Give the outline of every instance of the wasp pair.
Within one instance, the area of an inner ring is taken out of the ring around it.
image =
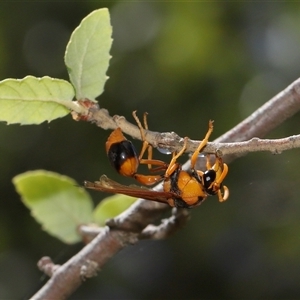
[[[120,128],[115,129],[109,137],[106,143],[106,151],[111,164],[121,175],[134,178],[140,183],[147,186],[153,185],[159,182],[163,182],[163,191],[155,191],[144,187],[132,186],[126,186],[109,179],[106,175],[102,175],[99,181],[94,182],[85,181],[83,185],[87,188],[105,192],[122,194],[168,204],[172,207],[191,208],[199,205],[210,195],[217,195],[220,202],[227,200],[229,196],[229,190],[222,183],[228,172],[228,167],[217,154],[215,157],[215,163],[211,166],[210,159],[210,155],[206,154],[206,171],[196,170],[196,163],[199,155],[206,145],[213,130],[213,121],[209,121],[209,128],[204,138],[200,143],[190,159],[190,171],[186,171],[182,170],[182,165],[176,161],[185,151],[187,147],[188,137],[184,138],[183,145],[180,151],[173,153],[170,163],[166,163],[160,160],[156,160],[152,158],[152,146],[146,141],[145,134],[145,130],[148,130],[147,118],[147,114],[144,114],[143,127],[134,110],[133,116],[136,121],[140,131],[143,144],[140,154],[138,155],[131,141],[127,140],[124,136]],[[137,173],[139,164],[147,164],[151,174],[145,175]],[[148,155],[147,159],[142,158],[147,150]]]

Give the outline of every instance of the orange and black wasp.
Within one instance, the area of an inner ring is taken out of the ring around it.
[[[222,184],[228,172],[228,166],[224,163],[220,157],[216,155],[216,161],[212,166],[210,163],[210,155],[206,155],[206,171],[197,170],[195,167],[199,154],[207,144],[210,136],[213,130],[213,121],[209,121],[209,128],[205,136],[191,157],[191,171],[182,170],[182,165],[176,161],[185,151],[187,147],[188,137],[184,138],[183,146],[180,151],[173,153],[170,163],[152,159],[152,146],[145,140],[145,130],[148,130],[146,115],[144,113],[144,128],[141,124],[135,112],[132,112],[140,130],[143,146],[139,156],[131,142],[125,138],[120,128],[115,129],[109,137],[106,143],[106,151],[109,159],[112,165],[121,175],[134,178],[144,185],[152,185],[161,181],[163,182],[163,191],[156,191],[142,187],[122,185],[110,179],[105,175],[101,176],[100,180],[93,183],[88,181],[83,182],[85,187],[91,189],[104,192],[122,194],[168,204],[173,207],[190,208],[200,205],[206,199],[208,195],[218,195],[220,203],[228,199],[229,191],[227,187]],[[147,164],[149,169],[153,172],[164,171],[163,174],[145,175],[137,173],[139,164]],[[148,158],[143,160],[143,156],[147,149],[148,153]]]

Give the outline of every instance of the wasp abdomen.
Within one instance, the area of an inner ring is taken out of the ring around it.
[[[135,149],[133,145],[130,141],[126,140],[122,140],[124,141],[112,144],[111,144],[107,154],[108,154],[108,157],[111,164],[121,175],[126,176],[131,176],[135,174],[137,170],[138,162],[137,154]]]

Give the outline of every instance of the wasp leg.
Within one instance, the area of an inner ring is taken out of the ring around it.
[[[210,159],[210,154],[207,154],[206,157],[206,169],[208,170],[214,168],[211,166]]]
[[[165,177],[170,177],[171,174],[178,168],[179,164],[177,163],[177,159],[183,154],[187,147],[187,143],[188,139],[186,136],[184,139],[184,143],[182,149],[177,153],[174,152],[171,161],[168,166],[168,167],[165,173]]]
[[[204,139],[201,142],[196,150],[193,154],[191,158],[191,168],[194,169],[195,167],[196,162],[198,158],[199,153],[200,153],[207,144],[208,142],[208,140],[213,130],[213,122],[211,119],[209,122],[209,128],[206,134]]]
[[[151,172],[155,172],[163,170],[166,170],[168,168],[168,164],[160,160],[148,159],[141,159],[140,164],[146,164],[151,165],[151,169],[150,170]],[[152,168],[153,166],[157,166],[156,168]]]
[[[139,128],[143,145],[138,158],[139,164],[146,164],[148,165],[148,169],[154,172],[163,171],[167,169],[169,165],[162,161],[158,160],[153,160],[152,157],[152,153],[153,147],[146,141],[145,134],[145,130],[148,130],[147,115],[147,113],[144,113],[143,118],[143,126],[142,124],[137,116],[136,111],[132,111],[134,112],[132,114]],[[145,185],[152,185],[162,180],[164,176],[162,175],[150,175],[134,174],[134,178],[141,183]],[[142,159],[145,153],[147,149],[148,155],[147,159]],[[153,171],[152,166],[158,166]]]
[[[150,175],[134,174],[133,178],[139,182],[140,183],[144,185],[152,185],[156,183],[161,181],[164,177],[164,175]]]
[[[140,163],[145,164],[142,159],[143,156],[147,149],[148,155],[148,160],[152,160],[153,147],[146,141],[145,134],[145,130],[148,130],[147,115],[149,114],[145,113],[144,112],[143,118],[144,128],[142,125],[139,119],[136,114],[136,110],[135,112],[134,110],[132,114],[139,128],[141,134],[141,138],[143,142],[143,145],[139,155],[139,159]],[[148,164],[148,169],[151,169],[153,165],[149,164]]]
[[[148,186],[152,185],[161,181],[164,177],[164,175],[150,175],[134,174],[134,179],[135,179],[142,184]]]
[[[218,157],[217,158],[215,165],[214,164],[213,168],[216,172],[217,173],[217,177],[215,183],[219,185],[221,184],[227,175],[228,171],[228,167],[227,164],[223,163],[222,159]],[[223,170],[222,171],[222,172],[219,176],[219,169]]]
[[[150,171],[151,173],[155,173],[160,171],[164,171],[168,168],[168,164],[166,162],[165,164],[154,168],[151,168]]]
[[[225,186],[223,186],[223,196],[220,189],[218,191],[218,196],[219,202],[223,202],[227,200],[229,196],[229,189]]]
[[[164,178],[164,175],[150,175],[134,174],[134,176],[133,176],[136,180],[145,185],[152,185],[160,181]],[[168,164],[165,163],[165,162],[158,160],[151,160],[143,159],[139,162],[142,164],[147,164],[153,166],[159,166],[155,168],[150,168],[151,172],[156,172],[165,170],[168,168]]]
[[[223,195],[222,196],[221,189],[221,185],[223,181],[227,175],[228,171],[228,167],[227,164],[223,163],[222,159],[220,157],[216,157],[216,161],[213,167],[211,168],[216,171],[217,176],[215,182],[213,183],[214,189],[215,190],[217,191],[218,195],[219,201],[222,202],[227,200],[229,196],[229,189],[225,186],[222,187],[223,191]],[[209,166],[209,159],[207,162],[207,166]]]
[[[140,152],[139,159],[140,161],[145,152],[150,146],[148,142],[146,141],[145,136],[145,129],[148,130],[147,117],[147,113],[144,113],[144,128],[142,125],[139,119],[136,114],[136,110],[135,112],[134,110],[132,114],[139,128],[141,136],[142,142],[143,140],[143,145],[141,150]],[[148,158],[149,160],[149,157]]]

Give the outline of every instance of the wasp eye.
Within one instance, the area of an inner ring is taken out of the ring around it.
[[[204,182],[204,186],[207,190],[215,180],[216,178],[216,172],[213,170],[208,170],[206,171],[205,171],[203,176]]]

